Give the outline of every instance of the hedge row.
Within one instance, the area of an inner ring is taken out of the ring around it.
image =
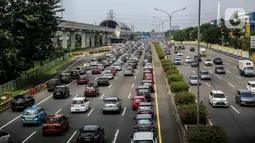
[[[155,43],[154,44],[154,45],[158,54],[159,59],[161,60],[161,64],[164,71],[168,80],[168,84],[170,85],[170,90],[175,94],[174,98],[182,123],[185,124],[194,125],[194,127],[190,127],[188,130],[188,142],[191,143],[218,143],[222,142],[223,143],[227,142],[226,132],[221,127],[217,126],[207,126],[206,123],[207,125],[208,112],[206,108],[203,104],[200,104],[200,110],[199,114],[200,120],[200,126],[195,126],[197,122],[197,106],[195,101],[195,97],[196,98],[194,94],[189,92],[189,86],[184,80],[183,75],[180,74],[176,66],[169,60],[164,58],[166,54],[159,44]]]

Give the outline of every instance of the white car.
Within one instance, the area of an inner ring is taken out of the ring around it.
[[[153,69],[154,68],[150,65],[146,65],[145,67],[144,65],[144,69],[149,68],[149,69]]]
[[[228,107],[227,95],[226,97],[223,92],[219,90],[211,90],[210,94],[209,95],[209,103],[214,107],[218,106],[221,107],[219,106],[224,107]]]
[[[255,93],[255,81],[248,81],[246,86],[247,90],[251,91],[254,95]]]
[[[102,64],[97,64],[97,66],[100,70],[104,70],[104,65]]]
[[[11,143],[11,138],[10,134],[0,129],[0,143]]]
[[[191,63],[192,60],[190,56],[186,56],[185,61],[185,63]]]
[[[204,65],[207,66],[212,66],[213,65],[213,61],[211,59],[207,59],[204,61]]]
[[[103,77],[105,77],[109,79],[109,80],[113,79],[113,74],[111,72],[107,72],[103,74]]]
[[[145,66],[151,66],[152,68],[152,64],[150,63],[146,63]]]
[[[90,109],[90,101],[86,99],[88,98],[83,97],[76,97],[72,99],[71,109],[71,113],[76,112],[85,112]]]
[[[181,52],[177,52],[177,56],[182,56],[184,54]]]
[[[114,67],[117,71],[121,71],[122,70],[122,66],[120,65],[114,65],[110,67]]]

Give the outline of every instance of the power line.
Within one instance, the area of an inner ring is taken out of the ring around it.
[[[134,18],[126,18],[116,17],[117,19],[124,20],[128,20],[141,21],[151,21],[151,22],[155,20],[142,19]],[[197,19],[198,18],[194,18],[192,19],[183,19],[171,20],[174,21],[187,21],[191,20],[194,21],[192,20],[196,21]],[[216,18],[211,17],[207,17],[209,18],[202,18],[202,20],[212,20]]]

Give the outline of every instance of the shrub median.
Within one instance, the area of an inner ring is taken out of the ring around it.
[[[161,47],[159,43],[153,43],[156,50],[159,58],[161,62],[162,67],[167,78],[170,89],[174,96],[175,103],[177,107],[176,107],[179,112],[179,115],[183,124],[189,125],[187,131],[187,139],[189,143],[225,143],[227,142],[227,138],[226,133],[222,127],[213,125],[214,126],[209,126],[208,123],[208,112],[205,106],[201,103],[200,106],[200,110],[199,114],[200,120],[200,125],[196,125],[197,121],[197,109],[196,98],[194,94],[189,92],[189,86],[184,80],[183,75],[180,74],[177,68],[170,60],[166,59],[165,58],[166,55],[164,51]]]

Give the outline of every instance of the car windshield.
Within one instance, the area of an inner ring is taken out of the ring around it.
[[[87,135],[92,135],[93,136],[97,133],[95,131],[91,130],[85,130],[87,131],[82,131],[80,134],[80,136],[84,138],[87,137],[89,136]]]
[[[217,67],[217,69],[224,70],[224,67]]]
[[[104,102],[107,103],[116,103],[117,101],[113,99],[105,99]]]
[[[36,110],[27,110],[25,111],[24,111],[23,115],[36,115]]]
[[[198,78],[199,77],[193,76],[189,78],[192,80],[197,80]]]
[[[225,98],[225,95],[224,94],[220,94],[218,93],[219,94],[214,94],[214,98]]]
[[[186,57],[186,59],[192,59],[190,57]]]
[[[145,93],[149,92],[149,89],[148,89],[142,88],[144,89],[138,89],[138,92],[141,93]]]
[[[211,61],[211,59],[206,59],[206,61]]]
[[[180,61],[180,59],[173,59],[176,61]]]
[[[153,84],[149,83],[143,83],[143,85],[151,86]]]
[[[140,125],[147,125],[151,124],[151,121],[148,119],[139,119],[138,121],[137,119],[137,124]]]
[[[151,79],[153,77],[151,76],[145,76],[146,78]]]
[[[83,104],[83,100],[74,100],[73,99],[72,104]]]
[[[204,71],[202,72],[201,73],[201,74],[206,75],[210,74],[209,73],[205,71]]]
[[[254,70],[254,68],[252,67],[245,67],[244,70]]]
[[[215,58],[215,60],[221,60],[221,58]]]
[[[244,92],[240,94],[242,95],[240,96],[245,97],[253,97],[253,94],[250,92]]]
[[[151,106],[139,106],[139,109],[137,110],[151,110]]]
[[[137,102],[144,102],[144,98],[135,98],[134,101]]]
[[[85,88],[89,90],[94,90],[94,87],[92,86],[86,86]]]
[[[55,90],[61,90],[65,88],[62,87],[55,87]]]
[[[44,123],[48,124],[57,123],[59,119],[60,118],[46,118],[44,121]]]

